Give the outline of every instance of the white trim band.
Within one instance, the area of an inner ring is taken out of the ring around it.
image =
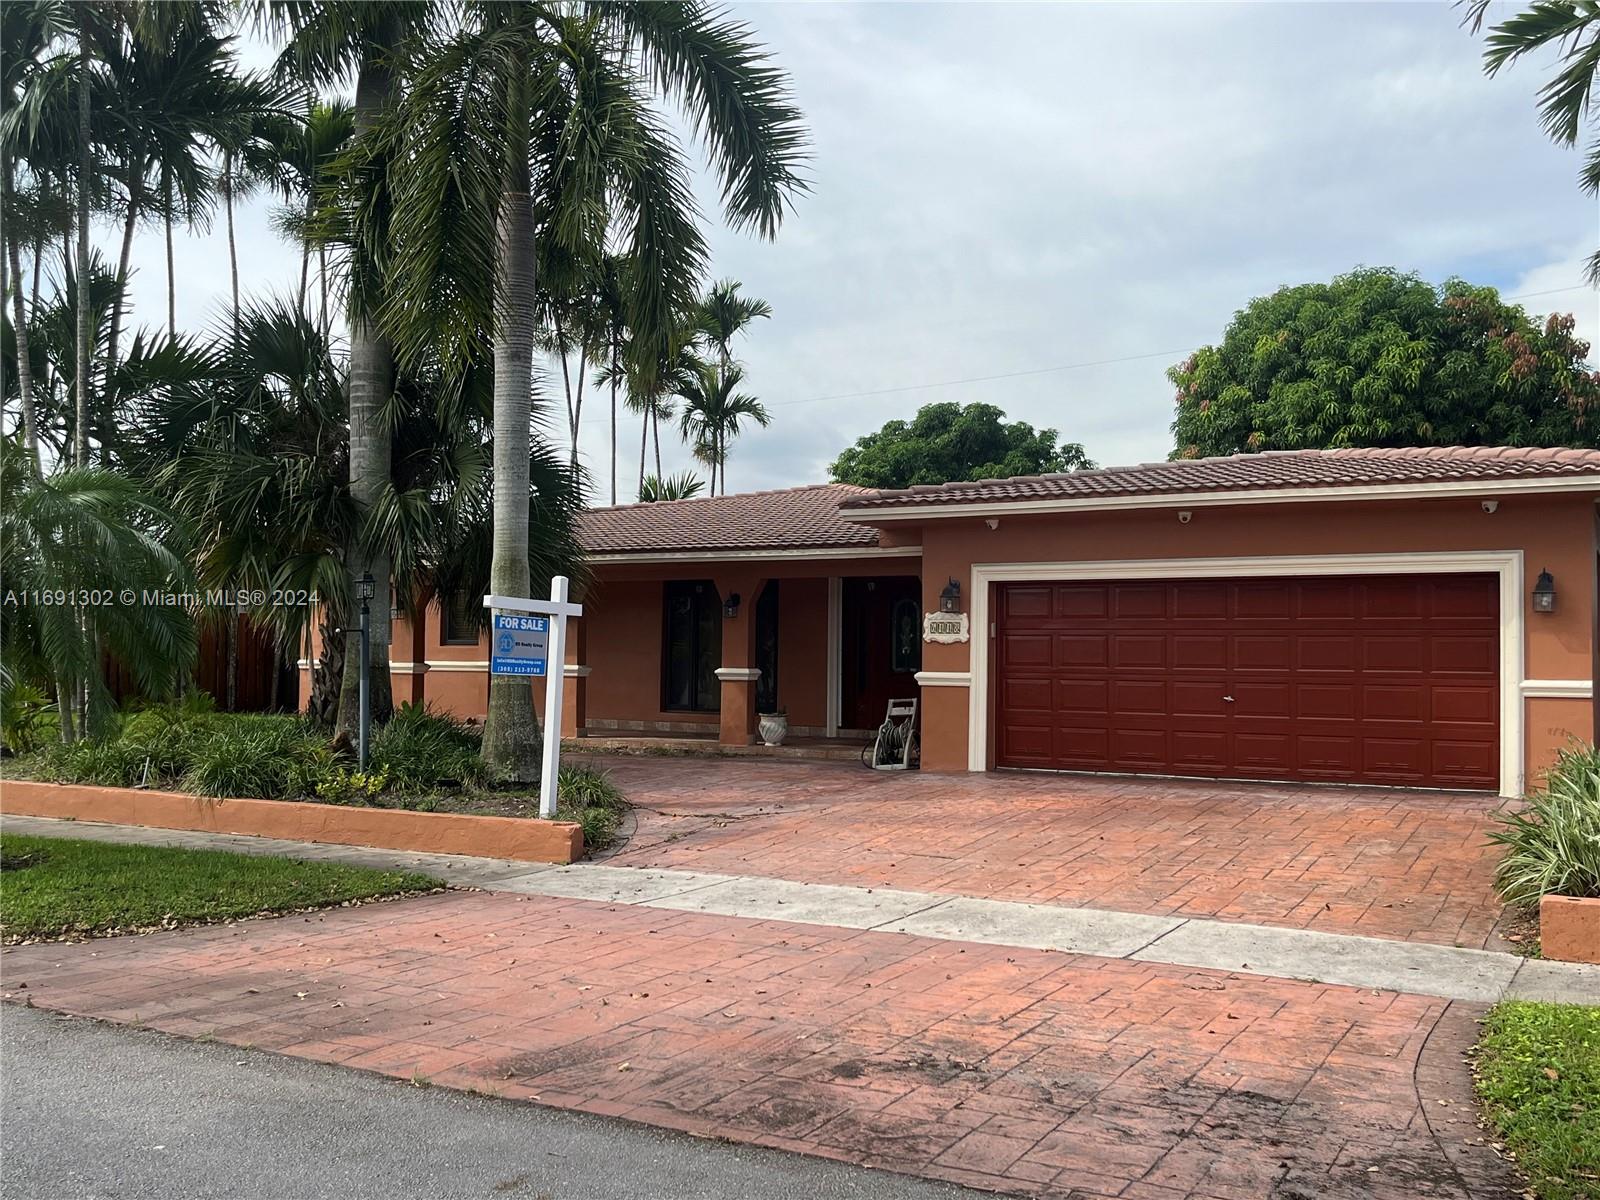
[[[1082,496],[1027,500],[1006,499],[960,503],[912,503],[901,506],[840,509],[841,519],[875,525],[885,521],[930,520],[946,517],[1020,515],[1078,510],[1106,511],[1153,508],[1183,508],[1261,503],[1349,501],[1487,496],[1492,497],[1525,493],[1600,492],[1600,475],[1521,479],[1494,479],[1363,486],[1339,486],[1161,493],[1120,496]]]
[[[761,672],[758,668],[719,667],[713,672],[721,682],[754,682],[760,678]]]
[[[915,674],[915,682],[922,687],[970,687],[972,679],[971,671],[920,671]]]
[[[586,558],[591,563],[635,563],[640,564],[681,562],[769,560],[831,560],[865,558],[921,558],[922,546],[896,547],[865,546],[844,548],[717,550],[631,553],[615,552],[592,554]]]
[[[1122,560],[1081,562],[973,563],[970,588],[972,689],[969,698],[968,731],[968,768],[972,771],[987,771],[989,754],[990,585],[1005,582],[1301,576],[1493,573],[1499,576],[1500,795],[1513,798],[1523,795],[1525,709],[1522,700],[1524,631],[1523,556],[1522,550],[1456,552]]]
[[[452,672],[487,672],[490,665],[487,660],[427,660],[426,667],[429,671]]]
[[[1522,682],[1520,686],[1521,693],[1524,697],[1533,698],[1592,699],[1594,695],[1593,680],[1581,679],[1559,680],[1529,679]]]

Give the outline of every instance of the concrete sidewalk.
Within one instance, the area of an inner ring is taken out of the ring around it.
[[[426,855],[270,839],[5,816],[5,831],[133,843],[220,849],[423,871],[453,885],[494,891],[906,935],[942,940],[1045,950],[1384,990],[1476,1002],[1513,998],[1600,1004],[1600,967],[1530,960],[1503,953],[1240,923],[973,898],[943,893],[799,883],[769,878],[582,864],[564,867],[443,855]]]

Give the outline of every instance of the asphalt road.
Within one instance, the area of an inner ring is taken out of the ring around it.
[[[259,1198],[263,1200],[451,1200],[481,1197],[521,1200],[952,1200],[979,1195],[966,1190],[784,1153],[705,1140],[608,1119],[426,1088],[305,1061],[89,1022],[6,1005],[0,1018],[0,1195],[17,1200]]]

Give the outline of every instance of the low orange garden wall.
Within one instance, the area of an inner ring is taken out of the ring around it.
[[[422,812],[255,799],[216,799],[177,793],[120,788],[10,780],[0,784],[0,810],[14,814],[184,830],[250,835],[302,841],[561,864],[575,862],[583,853],[582,829],[577,823],[506,817]]]
[[[1541,953],[1546,959],[1595,964],[1600,964],[1600,899],[1545,895],[1540,902],[1540,935]]]

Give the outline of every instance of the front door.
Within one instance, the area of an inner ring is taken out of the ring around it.
[[[841,725],[849,729],[874,729],[883,722],[889,700],[915,698],[920,694],[914,676],[921,667],[921,583],[918,577],[847,578],[843,581],[842,604]]]

